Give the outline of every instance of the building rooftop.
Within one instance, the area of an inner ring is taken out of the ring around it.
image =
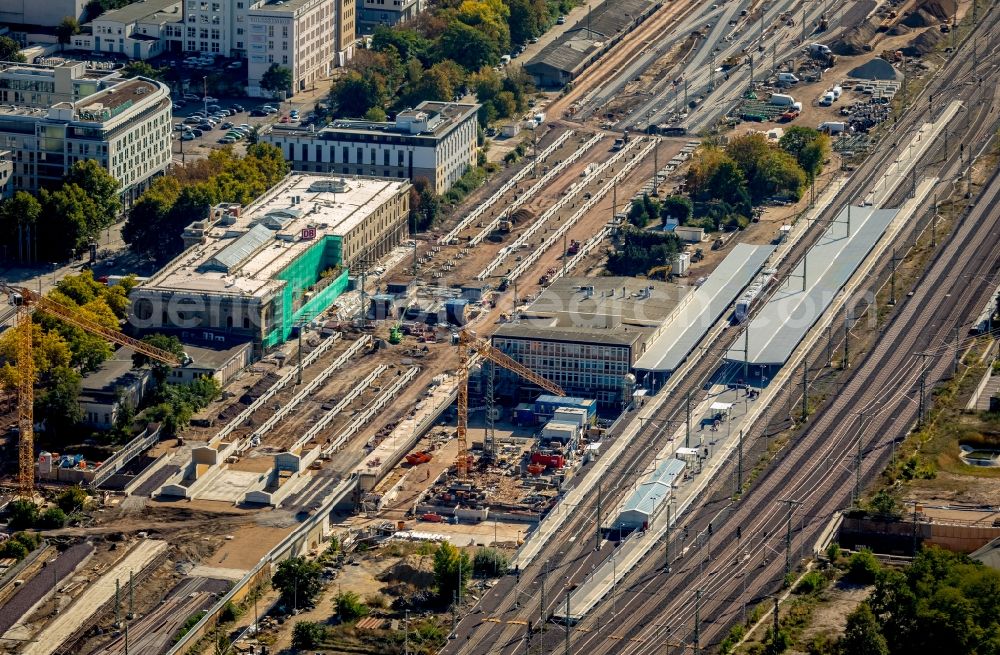
[[[676,370],[705,334],[752,280],[774,250],[775,246],[757,246],[738,243],[719,265],[693,293],[691,301],[672,316],[660,336],[650,344],[647,350],[634,365],[637,371],[667,372]]]
[[[845,208],[809,251],[807,255],[783,281],[747,327],[748,333],[747,343],[749,352],[745,356],[742,338],[726,354],[726,359],[735,362],[747,362],[758,365],[782,365],[875,245],[899,210],[855,206]],[[848,211],[852,213],[849,227],[847,221]]]
[[[617,35],[621,33],[640,16],[648,12],[655,4],[649,0],[607,0],[590,11],[560,37],[545,47],[526,64],[526,68],[542,65],[569,72],[575,72],[588,60],[595,50],[600,48]]]
[[[120,8],[105,12],[91,22],[119,22],[125,24],[129,24],[138,22],[153,23],[171,22],[181,20],[181,0],[141,0]]]
[[[293,12],[310,3],[316,2],[316,0],[271,0],[261,5],[256,7],[255,11],[270,11]]]
[[[111,358],[104,362],[99,369],[84,375],[81,381],[81,388],[80,399],[84,401],[105,399],[116,394],[118,388],[127,386],[149,374],[149,368],[134,368],[132,358],[134,351],[129,348],[123,347],[115,351]]]
[[[644,341],[661,327],[664,321],[674,313],[692,291],[692,287],[628,277],[597,277],[593,278],[561,278],[552,283],[527,309],[523,310],[516,321],[501,326],[494,332],[494,336],[608,344],[633,346]]]
[[[185,342],[183,345],[184,351],[192,360],[183,367],[198,369],[217,370],[228,362],[237,352],[246,347],[248,342],[240,342],[235,344],[215,347],[206,345],[196,345]]]
[[[621,512],[636,512],[648,516],[652,515],[660,503],[669,498],[672,486],[685,469],[685,462],[671,457],[662,461],[647,480],[638,486],[632,494],[626,501]]]
[[[264,196],[240,211],[228,213],[224,219],[204,230],[204,242],[185,251],[142,286],[146,289],[222,293],[263,298],[281,288],[283,282],[274,277],[324,236],[345,236],[369,215],[410,185],[407,181],[372,178],[333,177],[325,175],[292,173]],[[315,238],[302,234],[306,228],[315,229]]]
[[[276,124],[271,128],[274,134],[301,136],[311,135],[321,139],[334,139],[343,134],[376,135],[439,138],[448,133],[471,115],[476,114],[480,108],[478,104],[423,101],[415,108],[399,112],[395,121],[368,121],[357,119],[337,119],[319,130],[311,131],[298,126]]]

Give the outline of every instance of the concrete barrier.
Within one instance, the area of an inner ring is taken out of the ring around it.
[[[110,458],[104,461],[98,469],[91,483],[94,488],[98,487],[133,460],[137,456],[159,441],[161,432],[161,424],[149,423],[144,430]]]

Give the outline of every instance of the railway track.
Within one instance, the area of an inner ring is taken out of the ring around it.
[[[748,563],[763,562],[768,553],[780,555],[781,549],[773,543],[786,522],[785,509],[774,502],[779,490],[783,497],[814,502],[805,511],[810,519],[796,534],[794,546],[809,542],[834,511],[844,505],[852,474],[844,460],[855,452],[859,436],[878,434],[880,438],[865,442],[865,479],[881,470],[892,442],[886,435],[900,436],[917,411],[912,392],[921,370],[912,353],[915,349],[928,350],[950,336],[950,326],[961,320],[967,307],[980,305],[976,294],[989,293],[983,284],[970,285],[968,280],[996,268],[997,220],[986,215],[999,190],[995,179],[972,216],[965,221],[920,288],[886,332],[886,337],[855,373],[835,402],[820,414],[800,442],[793,447],[714,532],[713,563],[703,575],[704,562],[692,563],[672,576],[664,576],[648,561],[631,579],[627,600],[616,603],[624,615],[614,640],[581,631],[576,648],[599,652],[633,653],[648,652],[650,642],[692,644],[694,595],[701,588],[701,616],[714,619],[701,630],[702,643],[716,643],[744,606],[731,599],[751,600],[740,589],[753,590],[780,582],[783,571],[779,561],[749,569]],[[971,132],[980,137],[990,132],[989,103],[979,103],[983,108],[967,121]],[[932,90],[960,84],[974,75],[959,56],[959,72],[942,77]],[[873,412],[861,429],[850,403],[855,400]],[[939,379],[951,358],[937,356],[930,368],[930,380]],[[971,266],[973,277],[960,280],[946,271]],[[736,577],[732,563],[747,557],[745,577]],[[737,545],[736,525],[755,536]],[[954,171],[957,153],[939,167],[942,172]],[[704,516],[694,524],[700,535],[707,525]],[[818,458],[829,465],[818,467],[813,464]],[[607,625],[609,609],[605,605],[603,620]],[[983,83],[992,91],[994,87],[988,77]],[[929,329],[932,316],[937,329]],[[988,31],[995,29],[995,16]]]
[[[561,530],[561,539],[545,546],[533,564],[521,572],[521,577],[536,580],[527,592],[518,589],[509,577],[501,582],[494,593],[484,599],[482,611],[493,615],[492,620],[484,621],[482,615],[466,618],[458,632],[467,634],[465,643],[450,643],[444,652],[495,653],[519,651],[527,636],[526,624],[532,613],[536,620],[547,615],[562,603],[558,593],[552,591],[553,583],[574,584],[587,575],[589,565],[608,553],[605,547],[600,554],[594,553],[594,540],[587,536],[596,517],[597,501],[595,491],[573,513]],[[722,355],[735,338],[724,338],[705,353],[657,414],[635,437],[635,443],[604,478],[618,482],[617,488],[604,489],[603,507],[613,507],[629,488],[628,477],[641,470],[651,460],[654,444],[667,428],[678,423],[676,419],[682,408],[681,400],[688,390],[698,390],[717,367]],[[844,185],[840,198],[860,198],[874,174],[897,155],[897,148],[886,148],[881,155],[872,157]],[[972,73],[963,62],[957,71],[937,77],[924,93],[936,93],[967,83]],[[787,274],[819,236],[822,230],[813,228],[807,233],[779,269],[779,277]],[[678,526],[688,523],[698,532],[707,526],[706,515],[717,513],[720,503],[712,503],[689,513]],[[540,603],[540,577],[550,579],[549,599],[536,612],[516,611],[524,593],[531,603]],[[904,132],[926,118],[926,109],[917,103],[902,117],[895,133]],[[582,630],[577,634],[578,652],[583,648],[607,652],[619,652],[613,649],[603,651],[599,645],[601,638],[588,640]],[[635,612],[636,624],[652,625],[661,609],[651,612]],[[840,202],[829,208],[817,223],[824,225],[834,218],[845,203]],[[633,577],[656,576],[655,565],[645,566]],[[550,643],[540,636],[542,643],[554,649],[560,634]],[[686,587],[669,585],[675,592]],[[620,647],[623,641],[614,640]]]

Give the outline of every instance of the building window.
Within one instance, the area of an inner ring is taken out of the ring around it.
[[[287,55],[283,55],[282,58],[282,63],[286,65],[288,64],[288,57]]]

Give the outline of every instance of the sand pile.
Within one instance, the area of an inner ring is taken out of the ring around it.
[[[848,76],[853,79],[872,80],[893,80],[902,79],[902,74],[897,71],[890,63],[880,58],[875,58],[849,71]]]

